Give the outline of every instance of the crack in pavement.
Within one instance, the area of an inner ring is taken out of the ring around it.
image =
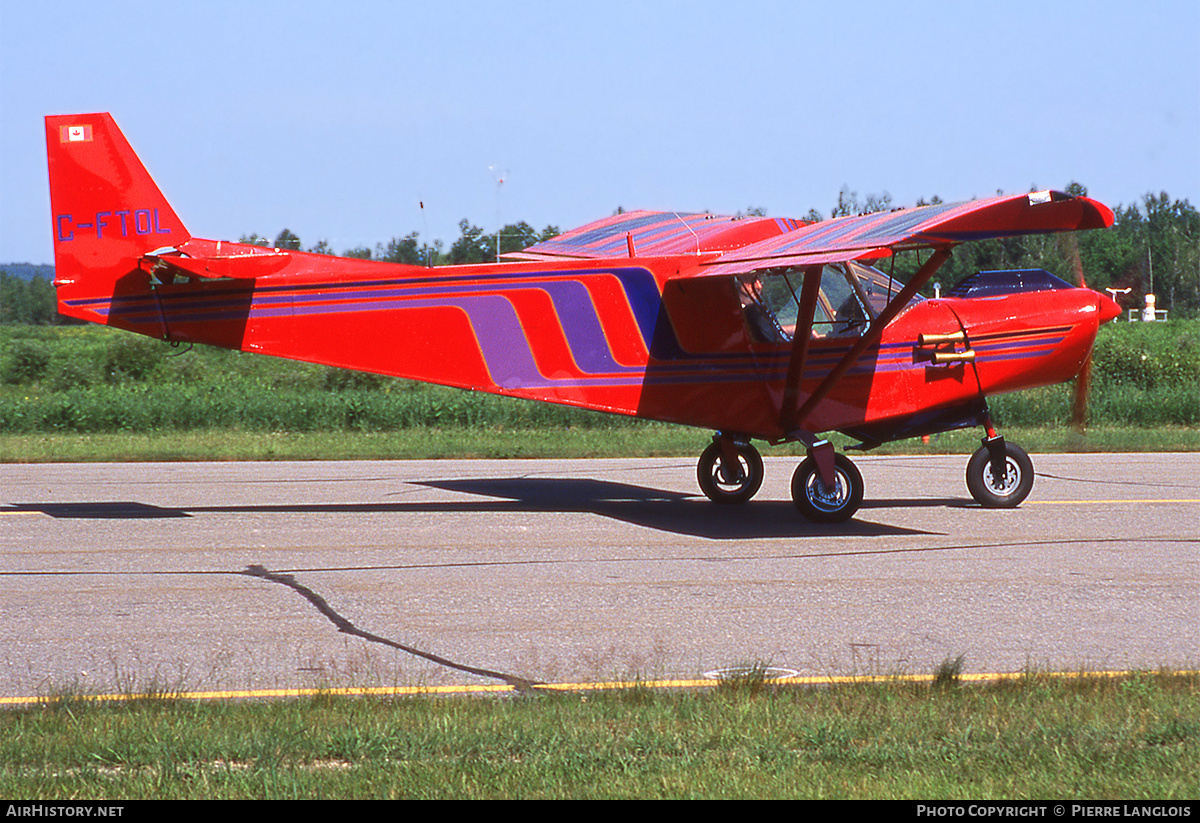
[[[500,680],[523,692],[532,692],[542,682],[527,679],[501,672],[460,664],[439,656],[362,630],[336,612],[323,597],[297,581],[291,574],[272,572],[260,565],[252,564],[239,574],[255,577],[286,586],[296,591],[311,603],[342,632],[384,645],[453,669],[476,675]]]

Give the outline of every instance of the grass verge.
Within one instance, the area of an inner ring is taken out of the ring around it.
[[[30,798],[514,798],[1055,798],[1194,799],[1200,764],[1200,675],[1159,672],[1119,678],[1083,676],[1069,679],[1031,674],[1009,681],[952,688],[895,680],[816,689],[787,686],[658,692],[642,688],[602,693],[557,693],[511,699],[359,699],[328,696],[268,702],[192,703],[171,700],[100,704],[71,699],[0,713],[0,795]]]
[[[0,462],[21,463],[66,462],[419,459],[477,458],[601,458],[654,456],[697,456],[709,442],[711,433],[662,423],[610,429],[419,428],[388,432],[258,432],[211,430],[177,432],[86,434],[0,434]],[[1200,451],[1200,429],[1188,427],[1095,427],[1083,436],[1068,428],[1012,428],[1003,431],[1006,437],[1032,453],[1087,452],[1153,452]],[[886,444],[870,454],[969,454],[979,447],[981,437],[976,429],[937,434],[926,444],[918,439]],[[766,455],[800,455],[804,450],[795,444],[763,450]],[[853,441],[835,436],[831,438],[841,448]]]

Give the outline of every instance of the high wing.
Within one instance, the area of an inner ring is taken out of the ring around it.
[[[713,261],[703,273],[710,276],[737,274],[759,269],[790,266],[799,267],[857,259],[862,260],[884,258],[898,251],[950,247],[963,242],[1012,236],[1111,227],[1114,215],[1106,206],[1088,198],[1076,197],[1052,190],[1027,194],[996,197],[955,204],[943,204],[842,218],[800,226],[795,230],[732,250]]]
[[[1055,191],[1042,191],[838,218],[816,223],[786,218],[748,217],[649,211],[624,212],[575,229],[504,257],[511,260],[595,259],[689,255],[701,256],[703,269],[682,276],[712,276],[738,274],[765,268],[799,267],[852,260],[874,260],[907,250],[950,247],[963,242],[1012,236],[1111,227],[1114,214],[1100,202]]]
[[[671,212],[630,211],[593,222],[527,248],[523,251],[504,256],[511,260],[598,259],[621,257],[649,257],[679,255],[714,255],[784,235],[808,224],[803,221],[785,218],[723,216],[704,213],[683,214]]]

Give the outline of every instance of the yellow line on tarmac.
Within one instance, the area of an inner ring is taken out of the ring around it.
[[[1061,505],[1094,504],[1112,505],[1117,504],[1193,504],[1200,503],[1200,499],[1140,499],[1082,500],[1049,500],[1025,501],[1023,505]]]
[[[511,693],[519,690],[512,685],[451,685],[447,686],[309,688],[279,689],[221,690],[169,693],[80,695],[0,697],[0,707],[73,701],[120,702],[140,700],[219,700],[285,698],[323,696],[424,696]],[[715,688],[726,682],[718,679],[681,679],[677,680],[584,682],[540,684],[534,686],[533,691],[577,692],[640,689],[688,689]],[[933,682],[936,678],[934,674],[915,675],[845,676],[801,676],[765,679],[763,684],[824,686],[852,684]],[[956,679],[967,683],[982,683],[1044,678],[1062,679],[1117,678],[1154,672],[1117,671],[989,673],[961,674]],[[1170,671],[1177,676],[1196,676],[1200,671]]]

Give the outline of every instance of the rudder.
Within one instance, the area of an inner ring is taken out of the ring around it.
[[[117,281],[138,267],[139,257],[163,246],[177,246],[189,239],[190,235],[110,115],[106,113],[49,116],[45,118],[56,276],[61,313],[83,316],[66,304],[67,299],[112,294]]]

